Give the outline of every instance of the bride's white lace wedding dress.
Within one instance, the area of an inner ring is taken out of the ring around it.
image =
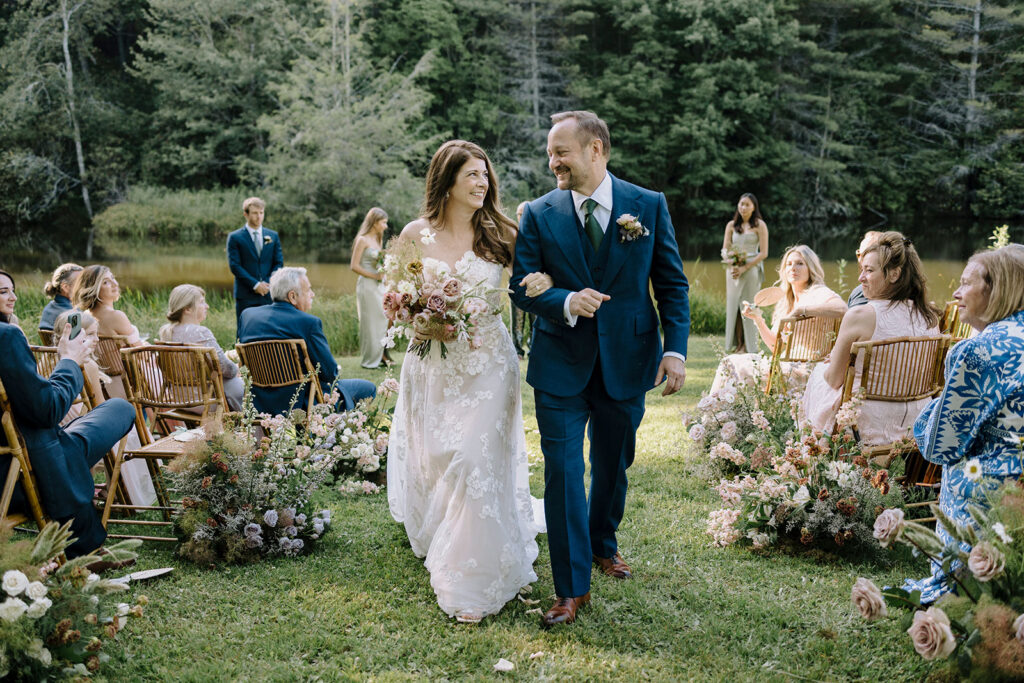
[[[537,579],[532,566],[539,552],[534,536],[543,530],[543,512],[529,494],[529,476],[521,411],[519,362],[510,336],[499,315],[484,315],[479,332],[480,347],[474,350],[468,342],[449,342],[447,357],[442,360],[437,342],[423,360],[414,353],[406,353],[401,372],[401,386],[390,437],[387,465],[389,506],[393,519],[404,524],[414,554],[424,558],[440,608],[450,616],[474,618],[496,613],[524,587]],[[469,284],[484,282],[494,287],[501,287],[502,266],[480,259],[470,250],[455,265],[455,272]],[[447,263],[424,257],[425,267],[447,268]],[[492,310],[499,310],[500,295],[488,296]]]

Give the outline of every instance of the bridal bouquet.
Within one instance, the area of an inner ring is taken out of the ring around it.
[[[727,249],[722,249],[721,256],[722,263],[728,266],[742,266],[746,264],[747,258],[746,254],[734,247],[731,247]]]
[[[485,297],[495,290],[482,282],[468,282],[466,272],[453,271],[445,262],[434,259],[424,259],[417,243],[407,241],[393,240],[389,243],[383,266],[384,297],[383,306],[386,317],[393,323],[383,341],[387,348],[394,348],[396,337],[405,336],[411,340],[409,349],[423,359],[429,353],[433,342],[439,342],[442,359],[447,356],[447,344],[456,341],[467,342],[476,349],[481,344],[476,334],[479,320],[485,315],[497,315],[501,312],[492,308]]]

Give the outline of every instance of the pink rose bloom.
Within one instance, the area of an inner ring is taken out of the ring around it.
[[[407,293],[403,293],[399,295],[400,305],[404,307],[409,307],[413,302],[413,298],[411,294]]]
[[[976,579],[980,582],[988,582],[1002,575],[1005,568],[1005,557],[993,544],[987,541],[981,541],[972,547],[968,561],[968,567]]]
[[[852,601],[866,620],[870,621],[887,616],[887,607],[880,590],[871,580],[862,577],[857,579],[852,589],[851,596]]]
[[[379,454],[385,453],[388,447],[389,437],[388,433],[380,433],[376,438],[374,443],[374,447],[375,451]]]
[[[456,298],[461,295],[462,287],[462,282],[455,278],[449,278],[442,284],[442,291],[445,296],[451,298]]]
[[[442,313],[446,311],[447,307],[447,303],[444,294],[439,290],[432,293],[427,297],[425,305],[427,309]]]
[[[930,607],[925,611],[918,611],[914,613],[913,623],[908,632],[912,639],[915,650],[926,660],[948,657],[955,650],[957,643],[956,639],[951,629],[949,618],[940,608]]]
[[[411,311],[407,308],[403,307],[398,310],[395,317],[395,321],[403,323],[408,323],[411,321],[412,317]]]
[[[721,439],[731,444],[736,437],[737,433],[737,425],[735,421],[728,421],[721,427]]]
[[[902,509],[896,508],[892,508],[884,510],[875,520],[873,535],[879,542],[882,547],[887,547],[899,537],[903,530],[904,526],[904,513]]]
[[[488,309],[487,303],[483,300],[478,298],[469,298],[463,305],[464,312],[472,316],[481,314],[486,312]]]

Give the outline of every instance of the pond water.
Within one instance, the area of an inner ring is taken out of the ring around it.
[[[112,255],[102,261],[111,268],[123,288],[143,290],[172,287],[186,282],[198,285],[208,290],[231,290],[233,280],[222,249],[211,247],[162,247],[146,246],[137,248],[129,254],[108,250]],[[333,295],[354,293],[358,276],[345,263],[321,261],[323,253],[313,252],[293,255],[286,250],[286,264],[306,267],[315,291]],[[725,300],[725,267],[716,260],[697,259],[684,261],[684,269],[693,290],[705,292]],[[949,300],[963,269],[964,260],[926,259],[924,263],[931,297],[936,302]],[[824,261],[827,285],[845,296],[856,285],[857,265],[851,254],[842,270],[838,261]],[[45,265],[36,268],[15,268],[13,272],[20,288],[41,286],[46,279]],[[777,277],[779,258],[766,260],[765,286],[770,285]]]

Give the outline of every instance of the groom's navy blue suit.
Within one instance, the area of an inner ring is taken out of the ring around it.
[[[658,314],[664,334],[664,350],[686,355],[690,321],[687,283],[664,195],[635,186],[611,176],[613,205],[609,222],[599,250],[595,251],[582,228],[569,190],[555,190],[529,204],[524,211],[516,245],[514,269],[510,284],[515,304],[537,316],[526,381],[535,389],[537,416],[545,462],[545,509],[555,588],[559,597],[578,597],[590,591],[592,555],[610,559],[617,551],[615,532],[622,518],[627,488],[626,470],[633,461],[636,431],[643,416],[645,393],[653,387],[663,353]],[[563,307],[568,294],[590,287],[610,296],[592,318],[579,317],[573,328],[564,320]],[[518,282],[530,272],[544,272],[552,277],[555,285],[537,298],[528,298]],[[635,216],[651,233],[632,241],[621,241],[617,218],[625,213]],[[589,421],[591,474],[589,507],[584,485],[583,433]],[[650,294],[652,287],[659,307],[656,312]]]

